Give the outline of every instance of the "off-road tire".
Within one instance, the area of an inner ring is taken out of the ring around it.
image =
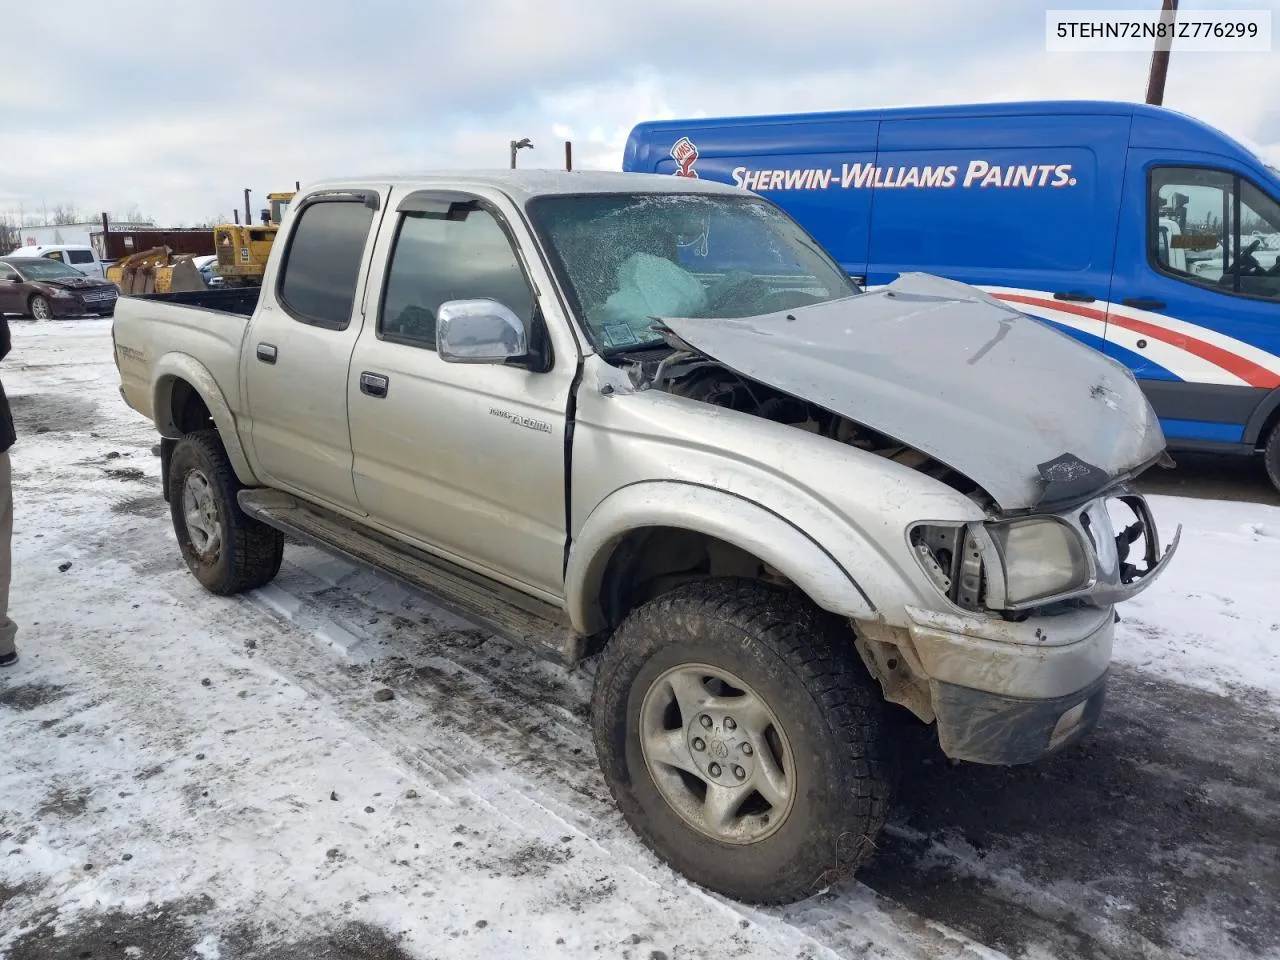
[[[1268,478],[1276,489],[1280,491],[1280,421],[1277,421],[1271,429],[1263,451],[1263,459]]]
[[[282,564],[284,541],[282,533],[245,514],[238,505],[237,494],[242,487],[235,475],[216,429],[191,432],[179,440],[171,456],[168,493],[172,521],[179,545],[189,570],[204,587],[215,594],[230,595],[263,586],[275,577]],[[184,513],[183,496],[188,475],[197,470],[207,479],[222,532],[222,545],[215,558],[203,559],[194,546]]]
[[[824,612],[798,593],[751,580],[717,579],[688,583],[636,609],[620,626],[601,654],[592,701],[593,734],[599,761],[616,804],[644,843],[679,873],[711,890],[745,902],[776,904],[792,902],[814,894],[833,881],[850,875],[870,856],[886,817],[895,770],[883,695],[857,656],[849,624]],[[723,842],[695,829],[666,802],[648,770],[640,742],[639,715],[646,692],[663,672],[683,663],[700,663],[730,671],[752,687],[767,703],[785,732],[794,760],[793,804],[777,831],[751,844]]]
[[[42,295],[38,294],[34,294],[29,299],[27,307],[27,313],[34,319],[42,322],[50,320],[53,318],[52,308],[49,299]],[[43,312],[43,316],[38,315]]]

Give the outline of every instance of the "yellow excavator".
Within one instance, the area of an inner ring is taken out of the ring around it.
[[[267,194],[269,209],[263,211],[263,222],[259,224],[219,224],[214,229],[215,252],[217,256],[215,270],[225,286],[260,286],[270,250],[289,203],[295,197],[295,192],[276,192]]]
[[[168,246],[160,246],[124,257],[111,264],[106,271],[106,278],[117,285],[124,296],[156,293],[172,293],[205,289],[206,285],[199,271],[194,264],[192,255],[175,255]]]

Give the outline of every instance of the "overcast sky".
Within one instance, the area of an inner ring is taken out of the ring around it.
[[[0,99],[0,214],[73,203],[81,211],[123,214],[133,206],[166,225],[230,216],[250,186],[257,211],[267,192],[321,177],[507,164],[509,140],[529,136],[537,149],[521,152],[521,166],[561,167],[564,139],[574,140],[575,166],[618,169],[627,132],[639,119],[1046,98],[1144,99],[1149,53],[1046,53],[1045,9],[1160,6],[1158,0],[635,0],[225,0],[215,3],[64,0],[4,3],[0,65],[9,93]],[[1280,53],[1179,53],[1175,45],[1164,102],[1243,138],[1280,160]],[[1181,0],[1182,18],[1207,9],[1270,9],[1280,32],[1280,0]]]

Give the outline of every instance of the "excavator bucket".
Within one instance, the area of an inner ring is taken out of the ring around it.
[[[108,270],[108,278],[120,288],[122,295],[129,296],[199,290],[207,288],[190,255],[174,256],[170,248],[163,246],[131,255],[119,261]]]

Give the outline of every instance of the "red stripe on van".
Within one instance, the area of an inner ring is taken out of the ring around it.
[[[998,294],[999,299],[1052,309],[1110,323],[1184,350],[1235,375],[1251,386],[1268,389],[1280,386],[1280,375],[1221,347],[1180,333],[1176,333],[1148,322],[1120,314],[1107,314],[1100,310],[1083,307],[1078,304],[1014,294]]]

